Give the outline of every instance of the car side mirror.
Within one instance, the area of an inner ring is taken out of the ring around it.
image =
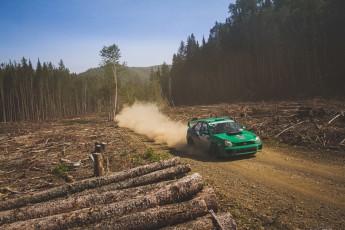
[[[209,132],[206,130],[205,130],[200,133],[204,134],[209,135]]]

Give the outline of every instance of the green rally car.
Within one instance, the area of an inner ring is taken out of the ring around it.
[[[246,155],[253,155],[257,152],[262,151],[262,142],[260,138],[253,133],[246,130],[246,127],[239,126],[236,122],[228,118],[207,118],[209,119],[194,120],[188,121],[187,140],[188,145],[197,147],[206,150],[208,150],[211,155],[217,157],[225,156]]]

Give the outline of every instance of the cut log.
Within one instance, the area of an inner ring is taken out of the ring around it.
[[[68,213],[45,217],[42,218],[16,222],[8,225],[2,226],[6,229],[65,229],[82,225],[90,224],[107,219],[111,219],[112,222],[117,219],[127,220],[128,215],[123,218],[121,216],[128,214],[136,216],[138,215],[142,221],[145,221],[142,216],[138,212],[159,206],[188,199],[198,192],[202,190],[203,185],[201,176],[196,173],[194,175],[187,176],[156,192],[152,194],[137,198],[136,199],[126,200],[104,206],[105,205],[100,205],[89,208],[82,209]],[[197,207],[199,213],[203,213],[207,212],[208,205],[207,201],[211,199],[210,197],[203,197],[207,195],[212,197],[216,197],[212,189],[213,194],[206,193],[195,199],[186,206],[187,210]],[[194,215],[194,208],[191,213],[184,213],[188,215]],[[182,214],[176,213],[176,216],[182,216]],[[115,226],[111,229],[120,229]],[[131,229],[130,226],[125,229]],[[125,223],[120,221],[120,224]],[[213,204],[214,201],[210,202]]]
[[[194,220],[189,221],[187,222],[172,226],[170,226],[162,228],[162,230],[185,230],[196,229],[201,230],[218,229],[213,217],[210,215],[205,215],[207,216],[200,217]],[[235,230],[238,228],[237,227],[233,218],[231,214],[229,213],[217,213],[217,217],[218,221],[220,221],[222,226],[224,230]]]
[[[187,173],[191,171],[190,166],[191,165],[185,164],[181,165],[178,165],[173,167],[160,170],[134,178],[122,181],[123,182],[114,183],[100,187],[97,187],[97,192],[100,193],[108,191],[118,190],[123,189],[140,186],[147,185],[152,183],[156,183],[164,180],[168,180],[173,179]],[[78,196],[88,194],[92,191],[89,189],[78,193]]]
[[[205,215],[207,216],[200,217],[194,220],[188,221],[187,222],[172,226],[161,228],[161,230],[187,230],[194,229],[203,230],[207,230],[214,229],[215,227],[215,225],[211,215]]]
[[[138,186],[149,184],[154,182],[158,182],[163,180],[172,179],[180,175],[191,171],[190,167],[187,163],[182,165],[178,165],[174,167],[169,168],[162,170],[160,170],[147,174],[127,180],[120,182],[116,184],[109,185],[109,187],[113,187],[113,189],[123,189]]]
[[[215,221],[217,225],[219,228],[219,230],[225,230],[225,229],[222,224],[220,220],[219,220],[217,216],[213,210],[214,209],[210,209],[209,211],[212,217]]]
[[[237,228],[237,226],[231,214],[229,213],[220,213],[222,214],[217,214],[218,221],[220,222],[223,227],[224,230],[236,230]]]
[[[131,169],[112,174],[102,177],[93,178],[75,182],[70,184],[49,189],[44,191],[23,195],[18,198],[0,202],[0,211],[11,209],[28,205],[28,204],[41,202],[75,193],[105,185],[117,182],[147,174],[151,172],[171,167],[180,163],[180,158],[173,158],[164,161],[158,162],[152,164],[141,166]]]
[[[173,225],[195,219],[195,218],[203,216],[207,214],[209,209],[214,208],[214,204],[216,203],[216,196],[213,189],[205,189],[194,199],[179,203],[169,205],[161,206],[143,211],[144,212],[135,213],[120,217],[121,218],[112,219],[106,222],[96,225],[94,229],[156,229],[171,225]]]
[[[150,193],[149,188],[145,187],[131,191],[131,190],[125,192],[117,191],[116,190],[130,187],[138,186],[142,184],[152,183],[177,176],[186,173],[190,171],[190,165],[184,164],[158,171],[125,181],[114,184],[108,185],[107,190],[102,192],[97,188],[97,191],[91,190],[86,190],[84,194],[79,193],[71,195],[67,199],[54,200],[42,203],[34,204],[30,206],[0,212],[0,224],[10,223],[18,221],[43,217],[72,211],[88,207],[92,207],[96,205],[108,204],[113,203],[125,198],[130,198],[134,196],[134,194],[146,194]],[[158,189],[163,186],[167,186],[167,183],[162,183],[162,186],[158,183],[154,185]],[[172,184],[177,182],[171,182]],[[155,188],[151,188],[152,191]]]

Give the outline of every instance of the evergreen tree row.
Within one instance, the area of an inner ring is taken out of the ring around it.
[[[343,0],[237,0],[235,4],[229,4],[229,16],[224,23],[218,23],[211,29],[207,43],[204,38],[200,45],[193,34],[189,36],[186,42],[181,42],[178,52],[174,54],[171,72],[171,98],[175,104],[190,104],[226,102],[240,100],[253,100],[321,96],[345,95],[345,67],[343,63],[345,59],[345,15],[342,11],[344,4]]]
[[[96,78],[86,77],[78,77],[73,72],[72,75],[64,65],[62,60],[59,62],[58,67],[54,67],[51,62],[41,64],[39,59],[35,70],[31,62],[23,58],[19,63],[15,62],[3,63],[0,66],[0,122],[5,122],[31,120],[43,120],[77,115],[99,111],[102,106],[99,97],[99,93]]]
[[[148,99],[151,101],[155,101],[159,103],[158,101],[161,100],[165,100],[169,98],[170,98],[169,79],[170,81],[170,70],[168,65],[164,62],[155,72],[152,68],[150,73],[149,82],[149,88],[148,95],[149,95]]]

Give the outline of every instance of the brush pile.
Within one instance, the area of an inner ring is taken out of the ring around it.
[[[332,150],[345,151],[345,105],[344,101],[334,101],[319,99],[312,99],[314,100],[267,102],[243,103],[208,105],[189,107],[179,107],[166,109],[166,113],[170,116],[178,120],[183,120],[186,122],[193,117],[203,118],[210,117],[230,117],[234,119],[241,125],[245,125],[249,130],[254,132],[267,142],[268,141],[280,142],[295,146],[303,146],[328,150]]]

